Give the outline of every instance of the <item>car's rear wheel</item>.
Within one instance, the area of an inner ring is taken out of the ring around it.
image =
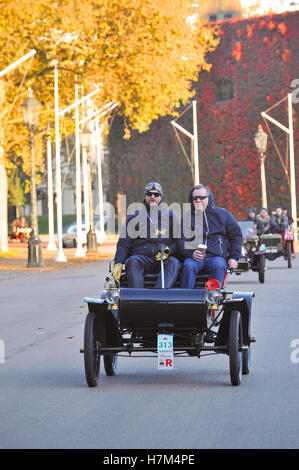
[[[242,374],[245,375],[249,374],[250,368],[250,347],[248,347],[247,351],[244,351],[242,355]]]
[[[260,254],[258,263],[259,273],[259,281],[260,283],[264,283],[265,281],[265,255],[261,255]]]
[[[287,241],[289,242],[286,242],[286,248],[287,256],[288,268],[291,268],[292,267],[291,254],[291,242]]]
[[[105,371],[107,376],[114,376],[116,371],[117,366],[118,356],[117,354],[114,354],[110,355],[104,355],[104,365]]]

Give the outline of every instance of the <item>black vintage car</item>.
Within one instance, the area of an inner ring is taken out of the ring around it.
[[[231,385],[239,385],[243,374],[249,374],[250,358],[250,346],[255,340],[251,335],[251,310],[254,294],[250,292],[230,292],[223,286],[219,286],[217,280],[208,280],[206,276],[198,276],[194,290],[179,288],[179,278],[176,287],[169,289],[163,288],[159,289],[153,288],[158,275],[152,274],[145,275],[145,288],[127,288],[127,273],[123,272],[119,285],[108,276],[101,297],[85,297],[89,311],[86,317],[84,332],[84,347],[80,350],[84,354],[85,374],[88,387],[97,386],[100,370],[101,357],[103,357],[105,373],[111,377],[115,374],[118,356],[125,354],[133,356],[150,353],[156,357],[158,369],[166,371],[173,368],[176,356],[194,356],[199,358],[207,354],[226,354],[229,358]]]
[[[257,234],[255,225],[253,221],[243,221],[239,223],[242,233],[243,240],[242,241],[242,254],[238,262],[238,267],[232,271],[239,276],[242,273],[247,272],[251,270],[258,273],[258,278],[260,283],[265,283],[265,264],[266,248],[261,236],[260,238]]]
[[[279,257],[283,256],[287,262],[288,268],[292,268],[292,246],[294,239],[294,235],[291,229],[289,227],[284,234],[265,234],[261,236],[261,241],[265,247],[266,252],[265,256],[267,260],[272,261]]]

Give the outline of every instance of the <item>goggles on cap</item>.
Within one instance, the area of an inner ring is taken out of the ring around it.
[[[162,197],[163,194],[162,187],[159,183],[155,182],[151,182],[147,184],[144,190],[145,193],[149,191],[155,190],[159,192]]]

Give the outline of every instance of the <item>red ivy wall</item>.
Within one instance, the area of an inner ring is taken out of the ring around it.
[[[253,138],[260,122],[268,133],[268,129],[260,114],[295,90],[290,86],[293,79],[299,78],[299,11],[284,14],[226,21],[221,23],[221,40],[217,50],[209,57],[213,65],[211,72],[201,74],[196,85],[197,93],[199,128],[199,140],[201,173],[214,191],[218,205],[228,207],[232,212],[240,217],[245,214],[248,207],[261,208],[260,169],[258,157]],[[290,207],[289,187],[271,137],[269,136],[265,164],[268,202],[269,210],[274,209],[277,204],[286,204]],[[216,83],[221,78],[233,81],[234,95],[232,100],[224,101],[216,101]],[[268,124],[284,160],[287,152],[287,134],[272,124]],[[287,99],[268,113],[286,126],[288,126],[287,113]],[[295,133],[295,158],[299,159],[298,148],[299,139],[298,118],[299,103],[293,105],[293,114]],[[299,181],[297,177],[297,193],[299,189]],[[297,164],[297,175],[299,175],[299,168]]]
[[[211,71],[200,73],[198,82],[194,84],[198,106],[198,122],[200,177],[201,181],[209,185],[213,191],[217,205],[228,208],[239,218],[244,217],[249,207],[261,208],[260,167],[257,153],[253,139],[259,123],[267,130],[260,114],[295,90],[291,86],[292,80],[299,79],[299,12],[291,12],[283,14],[243,19],[233,19],[218,23],[221,29],[221,40],[216,50],[208,57],[212,66]],[[123,140],[120,119],[116,120],[110,136],[111,201],[117,192],[134,195],[134,201],[143,194],[143,188],[147,180],[157,179],[163,184],[165,197],[168,203],[186,201],[192,182],[190,170],[176,141],[170,124],[171,116],[154,121],[148,132],[141,134],[134,132],[129,142]],[[290,209],[290,199],[288,183],[272,142],[269,136],[265,166],[266,172],[268,203],[269,210],[274,209],[277,204],[286,204]],[[217,101],[216,96],[217,82],[221,79],[232,80],[234,89],[233,99],[225,101]],[[274,126],[269,125],[284,159],[287,146],[286,134]],[[269,113],[275,118],[288,126],[286,101]],[[299,104],[294,104],[295,158],[299,159],[298,145],[299,141],[298,112]],[[192,111],[184,115],[182,125],[192,131]],[[299,175],[299,164],[296,163],[296,175]],[[299,192],[299,180],[297,176],[297,195]]]

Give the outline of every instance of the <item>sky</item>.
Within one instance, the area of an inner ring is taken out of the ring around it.
[[[280,13],[284,11],[295,10],[299,10],[299,0],[260,0],[261,9],[259,10],[258,14],[268,13],[271,8],[273,10],[272,11],[276,13]],[[241,0],[241,4],[243,8],[246,8],[252,4],[258,3],[257,2],[257,0]]]

